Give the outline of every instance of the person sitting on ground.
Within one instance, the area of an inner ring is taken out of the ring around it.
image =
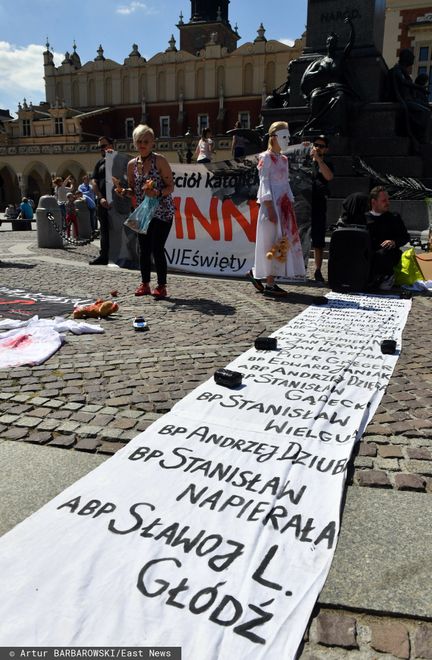
[[[6,218],[11,219],[16,219],[17,215],[18,215],[14,204],[9,204],[6,209],[5,212],[5,214]]]
[[[20,206],[20,212],[18,217],[21,219],[30,220],[34,219],[33,218],[33,210],[26,197],[23,197]]]
[[[370,203],[371,209],[365,217],[370,234],[373,253],[372,272],[374,283],[384,290],[392,288],[394,281],[394,267],[398,264],[402,254],[400,247],[409,242],[410,237],[400,215],[389,210],[390,204],[389,194],[384,186],[376,186],[370,192]]]
[[[343,227],[349,225],[357,225],[366,226],[366,215],[370,209],[370,199],[368,194],[359,192],[356,192],[349,195],[343,200],[342,205],[341,214],[337,224],[338,227]]]

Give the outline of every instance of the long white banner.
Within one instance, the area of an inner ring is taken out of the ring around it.
[[[248,350],[227,366],[243,373],[243,385],[235,390],[223,388],[210,379],[193,391],[164,416],[105,463],[58,496],[0,540],[1,599],[0,604],[0,646],[106,645],[127,646],[182,646],[183,658],[257,660],[272,658],[294,658],[314,604],[325,581],[337,543],[341,498],[351,452],[377,407],[393,371],[401,345],[401,336],[411,301],[380,297],[331,294],[327,306],[311,307],[276,332],[278,351]],[[398,349],[395,355],[381,354],[382,339],[395,339]]]

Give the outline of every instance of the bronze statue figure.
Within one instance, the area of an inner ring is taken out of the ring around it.
[[[429,107],[428,99],[424,89],[421,85],[414,83],[411,77],[412,67],[414,63],[414,55],[410,49],[401,49],[398,63],[389,70],[390,90],[391,100],[401,103],[404,120],[406,133],[415,141],[425,143],[430,141],[430,125],[431,111]]]
[[[354,45],[355,37],[354,28],[352,22],[349,18],[345,18],[344,22],[350,25],[350,35],[347,43],[343,51],[338,50],[338,36],[333,32],[329,34],[326,41],[327,51],[326,55],[313,61],[304,72],[301,82],[301,91],[308,100],[310,107],[310,115],[302,132],[317,130],[324,133],[336,133],[347,134],[347,113],[351,100],[357,95],[349,81],[349,76],[346,69],[346,62]]]
[[[266,97],[264,104],[264,108],[285,108],[289,107],[290,101],[290,77],[292,61],[290,61],[287,68],[287,78],[285,82],[281,85],[275,89],[273,89],[271,94]]]

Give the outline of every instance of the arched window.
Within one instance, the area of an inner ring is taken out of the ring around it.
[[[195,85],[196,87],[196,91],[195,95],[197,99],[205,97],[204,96],[204,69],[205,68],[201,67],[197,69],[196,74],[196,81]]]
[[[139,100],[141,101],[142,98],[146,97],[146,78],[144,74],[140,76],[139,83]]]
[[[104,102],[107,106],[112,104],[112,81],[111,77],[107,77],[105,80],[104,87]]]
[[[275,89],[275,64],[272,60],[266,64],[265,77],[266,88],[269,93],[274,89]]]
[[[93,106],[96,104],[95,99],[95,82],[93,78],[88,79],[88,106]]]
[[[63,93],[63,85],[62,81],[58,81],[56,84],[56,98],[58,98],[61,102],[64,98]]]
[[[220,66],[217,68],[216,85],[215,95],[218,96],[220,92],[221,88],[225,91],[225,70],[223,66]]]
[[[157,80],[157,101],[165,101],[166,99],[166,76],[165,71],[161,71],[158,73]]]
[[[74,81],[72,84],[72,106],[75,108],[79,107],[80,103],[79,92],[79,86],[78,81]]]
[[[184,71],[185,70],[181,69],[177,71],[176,80],[176,97],[178,98],[181,93],[184,95],[185,93],[185,80]]]
[[[253,67],[251,63],[247,63],[244,67],[243,74],[243,92],[245,95],[249,95],[253,94]]]
[[[130,102],[129,91],[129,78],[128,76],[124,76],[122,82],[122,104],[126,104]]]

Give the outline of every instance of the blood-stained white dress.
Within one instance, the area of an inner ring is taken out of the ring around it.
[[[256,278],[264,278],[270,276],[285,278],[303,281],[305,277],[305,267],[301,244],[293,204],[294,199],[289,182],[289,175],[288,160],[286,156],[268,150],[260,154],[257,166],[260,180],[257,197],[260,208],[258,216],[255,253],[254,274]],[[285,236],[288,240],[288,248],[285,260],[281,262],[274,258],[268,259],[266,255],[277,241]],[[272,223],[268,217],[268,213],[265,203],[267,201],[272,201],[277,217],[277,223]]]

